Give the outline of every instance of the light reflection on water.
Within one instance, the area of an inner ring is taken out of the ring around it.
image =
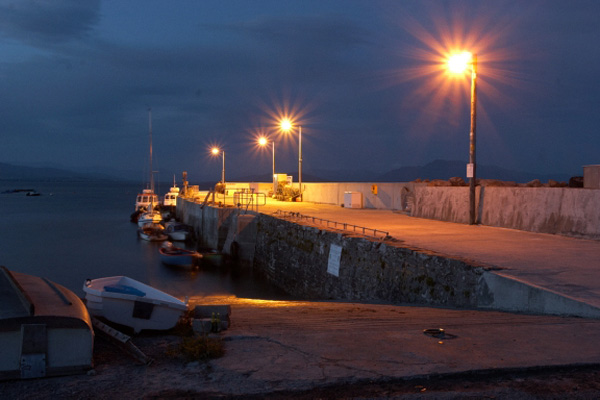
[[[141,185],[122,183],[90,182],[16,182],[0,181],[0,214],[2,218],[2,239],[0,243],[0,264],[11,270],[47,278],[72,290],[79,296],[84,296],[82,286],[85,279],[117,275],[125,275],[165,291],[179,298],[217,294],[251,298],[286,299],[285,295],[267,283],[254,277],[248,272],[240,272],[235,266],[226,268],[200,266],[198,270],[169,267],[161,263],[158,254],[160,244],[147,242],[139,239],[136,232],[137,226],[128,221],[133,210],[135,197]],[[24,192],[5,194],[1,191],[31,187],[43,195],[36,197],[26,196]]]

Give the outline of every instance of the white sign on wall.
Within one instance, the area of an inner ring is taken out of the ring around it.
[[[339,271],[342,248],[340,245],[331,244],[330,249],[328,263],[327,272],[339,278]]]
[[[468,163],[467,166],[466,173],[466,177],[469,178],[473,178],[474,176],[474,163]]]

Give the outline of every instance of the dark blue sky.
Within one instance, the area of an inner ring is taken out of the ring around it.
[[[53,164],[69,168],[135,171],[132,176],[142,176],[148,160],[148,107],[153,108],[154,168],[164,175],[187,170],[192,181],[220,178],[221,162],[208,154],[212,143],[225,147],[227,176],[232,177],[271,172],[271,152],[255,148],[255,136],[262,131],[275,138],[277,171],[297,175],[297,136],[283,136],[273,129],[275,115],[282,112],[294,115],[302,126],[303,173],[325,169],[386,171],[403,166],[423,165],[436,159],[468,161],[469,107],[469,77],[450,76],[442,70],[442,58],[454,48],[478,53],[478,163],[541,173],[583,174],[581,166],[600,163],[599,113],[600,1],[381,1],[377,0],[257,1],[18,1],[0,0],[0,136],[0,162],[31,165]]]

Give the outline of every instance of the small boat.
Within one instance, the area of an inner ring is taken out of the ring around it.
[[[177,201],[177,197],[179,196],[180,190],[178,186],[177,188],[175,181],[175,177],[174,179],[173,186],[171,187],[169,192],[164,195],[163,203],[163,207],[169,209],[173,209],[176,207]]]
[[[164,229],[160,224],[154,223],[148,223],[138,229],[138,236],[144,240],[151,241],[163,241],[168,239],[167,235],[163,233]]]
[[[151,208],[150,211],[145,212],[140,214],[137,220],[137,223],[139,227],[143,227],[145,225],[149,223],[157,224],[161,222],[162,220],[162,214],[158,211]]]
[[[30,191],[26,193],[26,196],[39,196],[42,194],[38,192],[34,190],[35,191]]]
[[[168,242],[159,247],[159,252],[160,258],[163,263],[167,265],[180,266],[193,266],[197,265],[198,260],[202,258],[201,254],[195,251],[185,249],[173,246],[173,243]]]
[[[94,333],[91,318],[83,302],[76,294],[62,286],[46,279],[9,270],[0,266],[0,380],[9,379],[24,379],[83,373],[93,368],[93,353]]]
[[[217,250],[209,250],[211,251],[201,252],[202,256],[203,264],[206,265],[210,265],[215,266],[217,267],[222,265],[224,261],[223,258],[223,254],[218,252]]]
[[[90,280],[86,280],[83,286],[87,308],[93,316],[102,317],[108,321],[132,328],[134,332],[138,333],[142,330],[167,330],[173,328],[188,309],[186,302],[150,286],[125,276],[114,276]]]
[[[176,241],[185,241],[191,236],[192,232],[192,228],[191,226],[172,220],[174,221],[169,221],[165,223],[165,232],[171,240]]]

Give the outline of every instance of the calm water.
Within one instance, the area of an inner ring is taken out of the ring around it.
[[[27,182],[23,183],[0,181],[0,212],[2,216],[0,248],[0,264],[14,271],[45,277],[70,289],[80,296],[84,295],[82,286],[85,279],[117,275],[125,275],[158,288],[178,297],[217,294],[231,294],[242,297],[272,299],[285,298],[284,294],[247,272],[242,273],[236,268],[203,267],[193,271],[164,266],[159,260],[158,251],[160,244],[140,240],[137,236],[137,226],[128,220],[134,208],[135,197],[142,186],[122,183],[75,182]],[[43,194],[38,197],[26,196],[24,192],[7,194],[1,193],[7,190],[32,188]]]

